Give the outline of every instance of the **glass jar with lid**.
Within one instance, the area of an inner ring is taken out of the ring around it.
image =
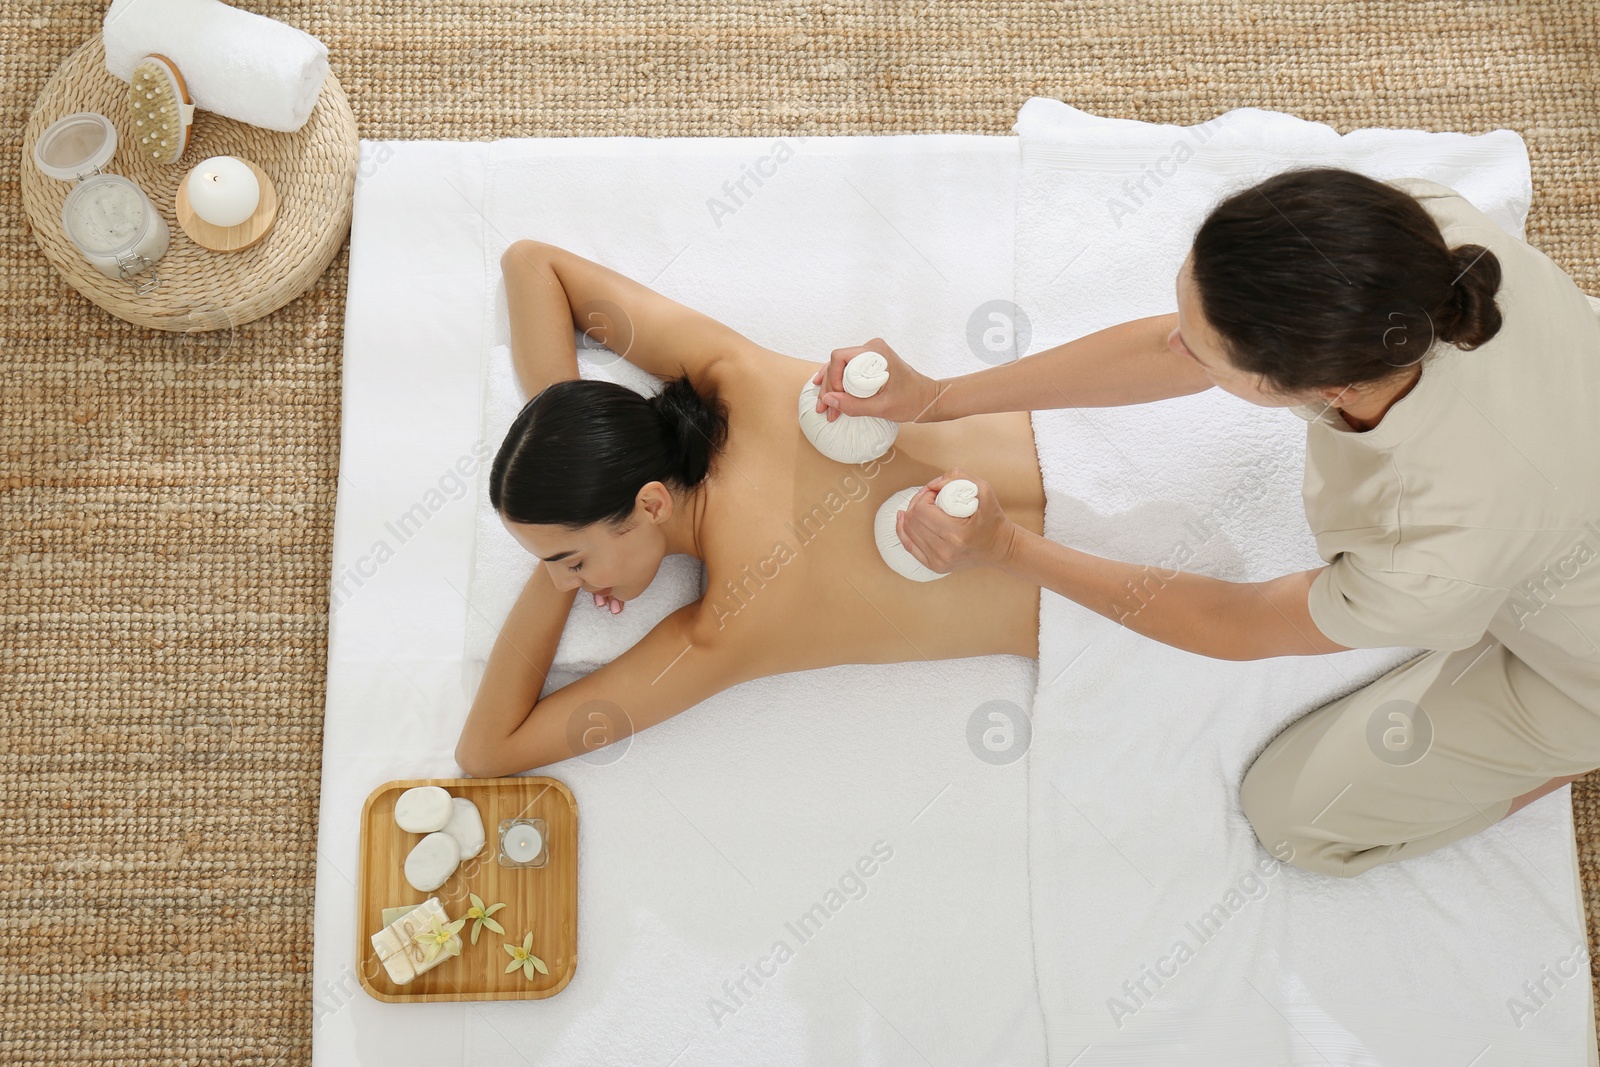
[[[105,116],[91,112],[79,112],[62,118],[46,129],[34,145],[34,160],[40,171],[53,178],[78,182],[62,206],[62,224],[66,235],[91,264],[108,277],[128,281],[141,296],[157,289],[161,281],[153,266],[168,250],[170,232],[167,222],[140,187],[129,179],[100,170],[116,152],[117,130]]]

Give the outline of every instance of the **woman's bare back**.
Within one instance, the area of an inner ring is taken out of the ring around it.
[[[838,463],[820,454],[801,433],[795,413],[799,392],[818,365],[761,349],[745,360],[731,361],[715,383],[731,414],[728,440],[706,488],[706,511],[701,530],[708,586],[700,608],[699,631],[747,658],[760,675],[847,663],[874,663],[998,654],[1037,655],[1039,589],[990,567],[959,571],[934,582],[913,582],[889,570],[876,549],[873,531],[875,513],[886,498],[909,486],[922,485],[956,465],[990,483],[1007,515],[1026,530],[1042,533],[1044,498],[1029,416],[1021,412],[984,415],[955,422],[903,425],[892,449],[877,461],[858,465]]]

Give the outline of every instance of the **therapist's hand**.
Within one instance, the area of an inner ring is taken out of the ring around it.
[[[1002,565],[1010,555],[1018,528],[1005,514],[988,483],[957,468],[953,468],[926,485],[896,517],[896,530],[902,544],[923,565],[942,573],[988,565]],[[949,481],[961,478],[974,482],[978,492],[978,510],[970,517],[958,518],[948,515],[934,503],[937,492]]]
[[[839,414],[878,417],[901,423],[934,421],[933,407],[939,391],[938,382],[909,366],[880,338],[874,338],[862,345],[832,351],[828,364],[813,377],[812,382],[821,386],[817,412],[827,411],[828,422],[835,421]],[[867,398],[857,398],[844,390],[842,380],[845,365],[854,357],[866,351],[877,351],[887,359],[888,382],[875,396]]]

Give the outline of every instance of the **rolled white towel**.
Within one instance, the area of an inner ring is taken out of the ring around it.
[[[291,133],[304,125],[315,105],[328,72],[327,47],[314,36],[275,20],[232,7],[218,0],[113,0],[102,23],[107,72],[129,82],[137,63],[151,53],[166,56],[179,68],[196,107],[263,128]]]
[[[947,573],[934,571],[920,563],[901,543],[896,528],[896,516],[924,487],[912,486],[894,494],[881,505],[875,516],[874,531],[876,544],[885,563],[899,575],[915,581],[929,581],[945,577]],[[935,496],[935,503],[947,514],[957,518],[967,518],[976,512],[978,505],[977,485],[968,479],[955,479],[946,483]]]
[[[798,411],[802,431],[815,447],[827,457],[843,463],[863,463],[878,458],[887,452],[898,435],[899,425],[893,421],[874,417],[841,415],[830,423],[825,412],[817,413],[815,407],[822,388],[808,380],[800,395]],[[852,395],[863,399],[875,395],[888,381],[887,360],[881,353],[866,351],[855,356],[846,364],[842,378],[843,388]]]

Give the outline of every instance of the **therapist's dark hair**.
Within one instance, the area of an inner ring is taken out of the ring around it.
[[[1237,369],[1264,377],[1267,386],[1283,393],[1380,381],[1421,360],[1436,338],[1470,351],[1493,338],[1503,324],[1495,299],[1503,274],[1495,253],[1476,243],[1448,247],[1436,222],[1418,200],[1402,190],[1353,171],[1324,167],[1291,169],[1228,197],[1215,207],[1200,226],[1193,243],[1191,269],[1202,311]]]
[[[728,429],[727,407],[718,397],[701,395],[686,375],[668,380],[657,395],[646,397],[623,385],[600,380],[569,379],[552,383],[527,402],[511,425],[491,466],[489,488],[490,505],[511,521],[580,528],[598,522],[621,523],[633,513],[638,491],[653,480],[680,490],[693,489],[709,475],[712,459],[725,443]]]

